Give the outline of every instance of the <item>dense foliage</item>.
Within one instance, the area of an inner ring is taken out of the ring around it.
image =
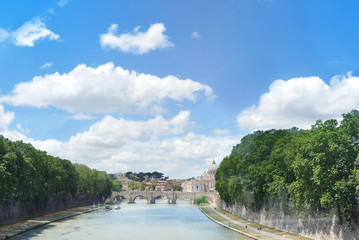
[[[113,191],[117,191],[118,192],[122,190],[123,186],[122,187],[122,183],[121,181],[117,179],[113,179],[112,182],[112,189]]]
[[[317,121],[310,130],[299,130],[295,128],[288,130],[257,131],[244,137],[240,143],[234,147],[231,154],[222,161],[216,175],[216,188],[220,195],[227,205],[232,205],[238,202],[258,211],[265,204],[279,204],[285,212],[290,202],[301,212],[316,213],[335,209],[341,222],[344,220],[349,224],[357,221],[359,189],[359,158],[358,154],[359,148],[359,112],[354,110],[350,113],[343,115],[343,119],[339,124],[337,120]]]
[[[133,180],[129,183],[128,188],[131,190],[138,190],[139,188],[139,187],[138,183]]]
[[[125,175],[128,178],[136,181],[141,182],[145,180],[146,176],[150,179],[152,178],[156,180],[165,180],[169,178],[168,176],[166,177],[164,177],[164,174],[156,171],[152,172],[138,172],[140,173],[132,172],[126,172]]]
[[[195,203],[198,205],[204,204],[208,203],[208,198],[205,196],[200,197],[196,198]]]
[[[78,164],[73,164],[69,161],[48,155],[43,151],[39,151],[29,144],[26,144],[20,141],[13,142],[0,136],[0,204],[9,203],[19,200],[30,202],[46,201],[50,198],[59,197],[65,198],[69,196],[78,197],[99,197],[104,199],[111,195],[112,187],[112,179],[106,173],[91,169],[84,165]]]
[[[179,185],[175,185],[172,187],[173,191],[181,191],[184,189]]]

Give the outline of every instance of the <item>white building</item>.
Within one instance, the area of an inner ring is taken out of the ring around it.
[[[182,186],[183,192],[214,192],[215,190],[215,175],[218,168],[218,166],[215,162],[214,159],[212,163],[209,167],[207,172],[193,180],[183,182],[181,186]]]

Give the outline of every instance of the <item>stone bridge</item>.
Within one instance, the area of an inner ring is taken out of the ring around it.
[[[125,198],[128,203],[134,203],[137,198],[147,199],[147,203],[155,203],[156,199],[164,198],[168,199],[168,203],[175,204],[177,200],[188,200],[192,203],[195,203],[196,198],[206,196],[210,202],[215,203],[218,197],[218,193],[210,192],[191,192],[169,191],[152,191],[146,190],[142,191],[138,190],[128,191],[112,192],[112,196],[109,200],[112,202]]]

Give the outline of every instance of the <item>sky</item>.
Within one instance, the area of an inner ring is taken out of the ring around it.
[[[359,1],[311,0],[160,0],[96,1],[74,0],[0,0],[0,134],[14,141],[21,140],[52,155],[110,173],[131,171],[136,172],[159,171],[172,178],[187,178],[199,176],[206,170],[213,159],[219,163],[245,135],[257,130],[278,129],[296,127],[307,129],[319,119],[324,120],[332,118],[340,119],[341,115],[359,107]]]

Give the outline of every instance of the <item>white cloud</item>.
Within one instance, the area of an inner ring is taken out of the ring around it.
[[[14,39],[14,44],[20,46],[34,47],[34,42],[43,39],[47,38],[50,40],[57,40],[61,39],[59,35],[54,33],[50,30],[45,27],[45,25],[40,18],[34,18],[33,20],[25,23],[19,28],[13,32],[11,34]]]
[[[35,142],[31,139],[26,137],[26,136],[19,132],[14,130],[10,130],[9,127],[15,118],[15,113],[6,111],[5,110],[3,105],[0,105],[0,135],[2,135],[7,138],[14,141],[20,140],[26,142],[32,143]],[[21,131],[22,130],[24,130],[24,132],[29,132],[29,130],[27,129],[23,129],[21,125],[22,124],[17,124],[17,128]]]
[[[168,99],[179,102],[186,100],[194,102],[197,100],[199,94],[204,93],[208,100],[214,98],[212,90],[209,86],[188,79],[182,80],[170,75],[166,77],[162,78],[148,74],[138,73],[126,70],[120,67],[115,67],[112,62],[93,68],[84,65],[80,65],[68,73],[62,74],[56,73],[43,76],[34,77],[32,81],[19,83],[14,88],[11,95],[0,97],[0,101],[17,106],[27,106],[42,107],[53,106],[64,109],[70,112],[95,113],[130,112],[134,110],[139,111],[148,111],[148,107],[155,105],[160,105],[162,101]]]
[[[166,29],[163,23],[156,23],[152,24],[146,32],[139,31],[139,27],[136,27],[133,31],[133,33],[125,33],[118,36],[116,35],[118,27],[117,24],[112,24],[109,28],[107,33],[100,35],[100,43],[103,48],[112,48],[117,49],[124,52],[128,52],[138,54],[144,54],[157,49],[163,49],[175,46],[168,39],[169,37],[163,33]]]
[[[44,69],[49,68],[53,66],[53,63],[52,62],[48,62],[44,64],[40,67],[40,69]]]
[[[13,120],[15,116],[16,115],[12,112],[6,112],[3,105],[0,105],[0,129],[1,131],[9,129],[8,128],[8,127]]]
[[[200,34],[197,32],[193,32],[191,35],[192,38],[200,38]]]
[[[95,118],[91,115],[89,114],[85,114],[79,113],[77,115],[76,113],[73,117],[73,119],[78,120],[91,120]]]
[[[4,29],[0,28],[0,43],[3,42],[10,36],[8,32]]]
[[[16,131],[11,131],[6,128],[0,129],[0,133],[12,140],[21,140],[25,142],[29,142],[37,148],[45,151],[52,155],[71,160],[72,162],[83,163],[90,167],[109,172],[144,171],[159,171],[174,178],[186,178],[194,176],[198,176],[205,170],[214,158],[219,163],[223,157],[228,155],[234,145],[240,143],[240,137],[232,136],[223,136],[211,137],[203,135],[197,135],[191,132],[185,134],[191,128],[192,124],[189,111],[181,111],[174,117],[170,119],[165,119],[160,116],[143,121],[134,121],[123,119],[117,119],[111,116],[106,116],[100,121],[91,126],[87,131],[79,133],[71,137],[68,141],[62,142],[55,139],[51,139],[43,141],[36,141]],[[8,120],[4,126],[9,124]]]
[[[132,136],[123,140],[121,134],[113,136],[112,132],[100,131],[89,134],[89,132],[80,133],[81,137],[77,136],[72,137],[69,142],[62,142],[54,140],[42,141],[35,142],[34,145],[40,149],[44,150],[51,154],[70,160],[74,162],[83,163],[90,167],[109,172],[144,171],[160,171],[174,178],[186,178],[194,176],[199,176],[208,166],[212,159],[216,159],[218,163],[231,152],[232,147],[240,142],[240,137],[229,136],[215,137],[211,137],[189,133],[183,137],[175,136],[169,136],[162,138],[137,139]]]
[[[20,124],[17,124],[16,127],[19,131],[27,134],[30,133],[30,130],[26,128],[22,128],[24,127]]]
[[[158,116],[152,119],[145,121],[131,121],[123,119],[117,119],[109,115],[105,117],[100,121],[91,126],[89,130],[85,132],[76,135],[71,138],[69,142],[75,142],[80,145],[90,145],[94,147],[105,144],[111,146],[119,147],[129,140],[141,140],[156,137],[175,134],[175,135],[183,133],[191,127],[190,116],[190,111],[182,111],[176,116],[169,120],[165,120],[162,116]]]
[[[347,77],[334,77],[328,86],[323,80],[318,77],[294,78],[287,81],[279,80],[274,81],[271,85],[269,91],[261,96],[258,105],[251,106],[238,114],[237,121],[241,129],[260,129],[283,128],[289,128],[295,126],[302,128],[309,128],[319,119],[326,120],[324,119],[335,118],[339,119],[341,115],[359,107],[359,78],[353,76],[349,73]]]
[[[61,0],[59,1],[58,1],[57,5],[62,8],[63,7],[70,1],[68,0]]]
[[[213,134],[218,135],[226,135],[230,133],[231,132],[227,129],[214,129],[212,132]]]

